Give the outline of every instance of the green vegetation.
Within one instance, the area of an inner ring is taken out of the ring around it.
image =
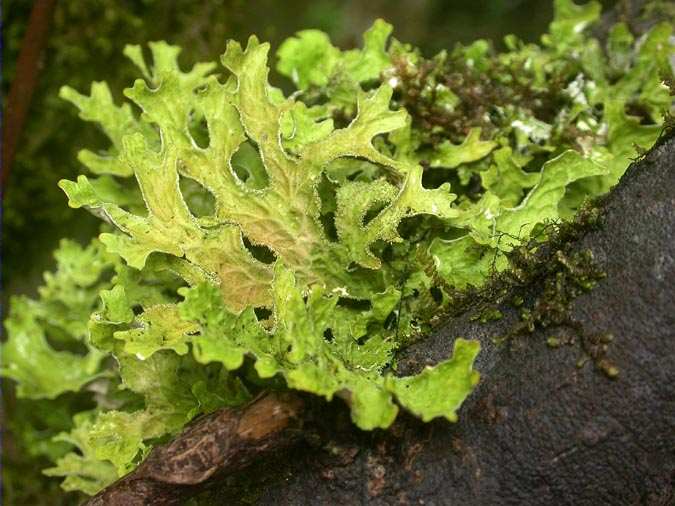
[[[507,270],[523,243],[529,252],[546,239],[550,224],[573,216],[585,199],[606,193],[619,180],[637,150],[651,147],[673,102],[664,81],[672,78],[670,24],[659,24],[637,42],[623,23],[612,28],[605,48],[587,32],[600,15],[599,4],[557,0],[555,20],[538,46],[508,36],[504,53],[482,40],[427,59],[417,49],[391,38],[392,26],[378,20],[365,34],[362,48],[341,52],[322,31],[305,30],[281,44],[275,66],[298,90],[288,96],[268,82],[270,46],[251,36],[245,48],[230,40],[220,63],[197,63],[187,72],[178,65],[179,48],[163,42],[149,44],[149,59],[141,46],[129,45],[124,52],[143,76],[123,92],[128,101],[119,106],[107,84],[95,81],[88,96],[65,86],[60,95],[79,109],[81,119],[97,124],[110,141],[105,150],[82,150],[77,157],[90,174],[59,182],[73,208],[84,208],[102,220],[101,234],[85,247],[64,240],[56,253],[58,270],[46,276],[38,298],[14,297],[6,324],[10,340],[2,345],[2,374],[17,381],[17,395],[48,413],[14,414],[17,438],[31,455],[46,457],[54,463],[44,473],[64,478],[62,488],[92,494],[134,468],[155,444],[172,436],[197,415],[225,406],[239,406],[263,388],[290,388],[347,400],[355,424],[363,429],[388,428],[401,407],[426,421],[441,416],[451,421],[479,378],[471,366],[480,349],[476,341],[456,339],[453,356],[413,377],[397,378],[395,352],[430,329],[433,316],[450,309],[456,292],[482,286],[493,274]],[[560,257],[559,262],[573,272],[585,259]],[[579,291],[575,277],[561,305]],[[489,310],[478,317],[487,321],[502,316]]]

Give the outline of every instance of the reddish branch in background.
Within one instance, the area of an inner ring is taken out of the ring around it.
[[[16,67],[16,72],[5,104],[2,133],[2,155],[1,186],[3,196],[7,185],[11,167],[21,135],[42,65],[42,55],[47,43],[49,29],[53,16],[56,0],[36,0],[33,6],[27,28],[22,43]]]

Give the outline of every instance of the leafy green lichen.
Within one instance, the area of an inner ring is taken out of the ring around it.
[[[452,421],[479,378],[472,365],[479,351],[478,342],[456,338],[452,356],[415,376],[402,378],[393,373],[396,351],[431,326],[432,317],[457,303],[456,292],[482,286],[495,272],[503,271],[527,247],[534,250],[550,234],[550,223],[573,216],[585,197],[602,194],[618,181],[638,146],[649,147],[659,134],[661,110],[672,107],[672,99],[657,75],[672,76],[669,60],[671,25],[657,25],[638,44],[622,24],[611,31],[605,53],[586,30],[600,15],[596,2],[581,6],[559,0],[551,29],[538,46],[507,37],[507,51],[499,54],[484,40],[426,60],[418,51],[391,38],[392,27],[380,19],[364,36],[364,48],[341,52],[321,31],[302,31],[279,47],[276,68],[299,88],[290,97],[269,84],[269,46],[251,36],[246,47],[230,41],[220,63],[198,63],[186,72],[178,66],[179,48],[160,42],[150,44],[151,62],[137,45],[124,50],[143,76],[123,92],[130,102],[117,106],[106,84],[94,83],[88,96],[64,86],[60,95],[77,106],[83,119],[96,123],[111,141],[107,151],[82,151],[78,158],[92,174],[60,183],[73,208],[85,208],[105,221],[101,235],[87,249],[65,242],[57,254],[59,269],[47,278],[39,300],[16,299],[7,326],[11,338],[3,346],[3,375],[16,379],[21,397],[51,398],[90,391],[95,408],[74,416],[72,429],[58,437],[77,451],[53,456],[49,475],[66,477],[64,488],[92,493],[133,469],[157,441],[175,433],[198,414],[246,402],[257,389],[281,384],[330,399],[337,395],[349,404],[354,423],[362,429],[387,428],[402,407],[426,421],[440,416]],[[560,257],[557,264],[574,270],[578,258]],[[501,316],[489,308],[478,316],[486,321]],[[531,324],[544,326],[543,311]],[[517,265],[507,275],[520,277]]]

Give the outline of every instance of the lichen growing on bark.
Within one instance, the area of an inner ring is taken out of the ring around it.
[[[619,180],[638,146],[651,147],[661,128],[661,112],[673,103],[659,75],[670,76],[671,25],[657,25],[638,43],[624,24],[613,28],[605,51],[587,30],[599,15],[599,5],[556,1],[556,18],[538,46],[507,38],[507,51],[498,54],[482,41],[427,61],[418,51],[391,38],[392,27],[380,19],[365,33],[363,47],[342,52],[317,30],[302,31],[281,46],[275,67],[294,82],[298,91],[288,96],[269,83],[269,46],[252,36],[245,47],[230,40],[220,63],[197,63],[187,71],[178,64],[179,48],[163,42],[150,43],[151,61],[137,45],[124,50],[142,76],[123,92],[129,101],[119,106],[105,83],[94,83],[88,96],[65,86],[60,94],[109,137],[108,150],[83,150],[78,157],[90,173],[60,184],[73,207],[86,209],[104,220],[102,234],[87,248],[63,247],[57,275],[49,276],[38,300],[16,298],[8,321],[9,339],[3,346],[3,374],[18,381],[20,395],[41,400],[80,391],[91,398],[93,410],[72,414],[72,428],[56,437],[74,451],[49,454],[56,463],[46,473],[64,477],[64,488],[92,493],[135,468],[157,442],[174,435],[193,418],[224,406],[238,406],[262,389],[282,386],[348,402],[353,422],[362,429],[388,428],[402,408],[426,421],[439,416],[455,422],[457,410],[479,380],[473,364],[480,348],[476,340],[456,339],[452,356],[410,378],[393,375],[397,350],[431,327],[432,317],[470,305],[483,322],[501,317],[494,304],[525,286],[542,282],[541,297],[520,302],[521,321],[506,338],[541,327],[575,326],[569,317],[570,303],[602,278],[586,253],[569,250],[569,242],[595,223],[593,208],[582,210],[575,224],[566,223],[586,198],[603,194]],[[604,357],[605,338],[579,334],[583,350],[610,376],[616,372]],[[55,279],[69,290],[55,290]],[[69,368],[56,370],[67,359]]]

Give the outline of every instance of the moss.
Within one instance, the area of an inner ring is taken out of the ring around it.
[[[503,313],[499,309],[495,308],[486,308],[479,314],[472,317],[473,320],[477,320],[482,323],[486,323],[491,321],[495,321],[499,320],[503,317]]]
[[[562,341],[558,338],[552,336],[547,339],[547,345],[552,348],[556,348],[560,346],[561,342]]]
[[[452,301],[444,316],[458,316],[469,311],[473,312],[470,319],[485,323],[503,318],[503,309],[510,308],[517,311],[518,319],[508,330],[494,340],[500,343],[514,342],[517,338],[533,334],[536,330],[556,329],[556,333],[546,337],[546,343],[551,349],[566,345],[577,345],[583,354],[578,366],[591,362],[608,377],[615,378],[619,371],[606,356],[613,336],[605,333],[591,334],[571,315],[573,303],[576,298],[590,291],[606,276],[596,263],[590,249],[577,250],[576,244],[589,232],[602,226],[601,219],[604,198],[586,202],[572,222],[551,223],[542,227],[537,236],[515,248],[507,256],[510,267],[503,272],[494,275],[486,285],[479,289],[472,287],[462,291],[446,288],[452,295]]]
[[[526,61],[502,62],[490,46],[486,46],[486,55],[487,68],[477,67],[467,55],[471,48],[458,46],[451,54],[443,52],[431,59],[420,58],[418,65],[410,65],[406,56],[393,57],[393,70],[387,77],[397,81],[395,100],[411,114],[414,129],[425,134],[424,143],[434,145],[447,139],[461,143],[472,128],[481,128],[483,138],[492,138],[510,123],[509,115],[503,115],[504,110],[516,110],[547,123],[554,122],[556,114],[568,99],[564,93],[569,69],[563,68],[551,78],[545,88],[535,86],[534,74],[526,68]],[[572,140],[579,136],[573,132],[566,132],[565,136]]]
[[[665,0],[649,0],[643,3],[639,20],[653,22],[661,20],[670,20],[675,18],[675,4]]]
[[[511,340],[519,336],[533,333],[536,329],[560,328],[571,329],[572,336],[549,336],[546,342],[549,347],[554,348],[564,345],[573,345],[578,343],[583,353],[583,360],[579,363],[580,367],[589,360],[593,362],[597,368],[612,379],[618,375],[618,369],[607,359],[607,350],[612,339],[610,334],[589,334],[582,324],[571,317],[572,302],[579,296],[592,290],[596,284],[605,277],[604,272],[599,269],[590,250],[572,251],[572,244],[568,244],[565,248],[555,250],[548,263],[548,272],[543,281],[543,287],[539,294],[525,307],[520,307],[520,319],[511,329],[498,340],[503,341]],[[526,268],[523,272],[530,272]]]

